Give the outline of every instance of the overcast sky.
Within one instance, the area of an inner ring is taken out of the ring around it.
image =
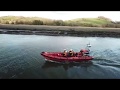
[[[80,18],[95,18],[99,16],[103,16],[109,18],[114,21],[120,21],[120,11],[0,11],[0,16],[22,16],[33,17],[38,16],[36,17],[41,17],[53,19],[67,20],[71,19]]]

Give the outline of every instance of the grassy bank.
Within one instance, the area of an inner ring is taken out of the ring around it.
[[[120,37],[120,28],[108,28],[92,27],[88,27],[72,26],[73,27],[69,26],[55,26],[39,25],[13,25],[5,24],[1,24],[0,27],[0,33],[3,34],[26,34],[31,35],[29,34],[44,35],[49,35],[64,36],[78,36],[83,37],[81,36],[88,37],[86,36],[99,37]]]
[[[74,36],[83,36],[88,37],[86,36],[105,37],[120,37],[120,22],[114,22],[112,21],[108,18],[100,16],[96,18],[80,18],[69,20],[61,21],[63,20],[54,20],[45,18],[35,17],[31,17],[13,16],[2,16],[4,17],[0,17],[0,33],[5,34],[29,34],[46,35],[54,35]]]
[[[66,21],[60,20],[56,20],[44,18],[38,17],[30,17],[14,16],[2,16],[4,17],[0,17],[0,24],[7,24],[20,25],[18,24],[27,25],[43,25],[58,26],[75,26],[90,27],[109,27],[116,28],[120,28],[120,22],[115,22],[111,20],[108,18],[101,16],[100,16],[96,18],[80,18],[69,20],[64,20]]]
[[[57,31],[61,30],[66,31],[89,31],[87,32],[92,31],[99,31],[114,32],[120,32],[120,28],[109,28],[95,27],[88,27],[74,26],[57,26],[43,25],[18,25],[4,24],[0,24],[0,29],[2,29],[7,30],[5,29],[10,30],[34,30],[38,31],[45,30],[52,30],[50,31],[54,30],[58,30]]]

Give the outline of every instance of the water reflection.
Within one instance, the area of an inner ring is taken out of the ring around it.
[[[85,62],[73,63],[59,63],[47,61],[43,64],[42,68],[45,69],[50,68],[54,68],[62,66],[65,70],[69,70],[67,69],[71,68],[75,66],[80,67],[88,67],[94,64],[93,63],[92,61],[86,61],[88,62],[83,61]]]

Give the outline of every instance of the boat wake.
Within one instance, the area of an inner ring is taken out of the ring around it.
[[[62,66],[65,70],[69,70],[68,69],[76,66],[79,67],[88,67],[94,64],[93,63],[92,61],[88,61],[84,62],[86,61],[78,62],[71,62],[67,63],[61,62],[55,62],[51,61],[53,62],[49,61],[45,61],[44,65],[41,67],[44,69],[50,68],[54,68]]]

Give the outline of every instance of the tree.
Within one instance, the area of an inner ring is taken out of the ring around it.
[[[64,26],[65,25],[63,21],[61,20],[55,20],[54,19],[53,24],[59,26]]]
[[[31,23],[33,23],[33,25],[43,25],[43,21],[39,20],[35,20]]]

